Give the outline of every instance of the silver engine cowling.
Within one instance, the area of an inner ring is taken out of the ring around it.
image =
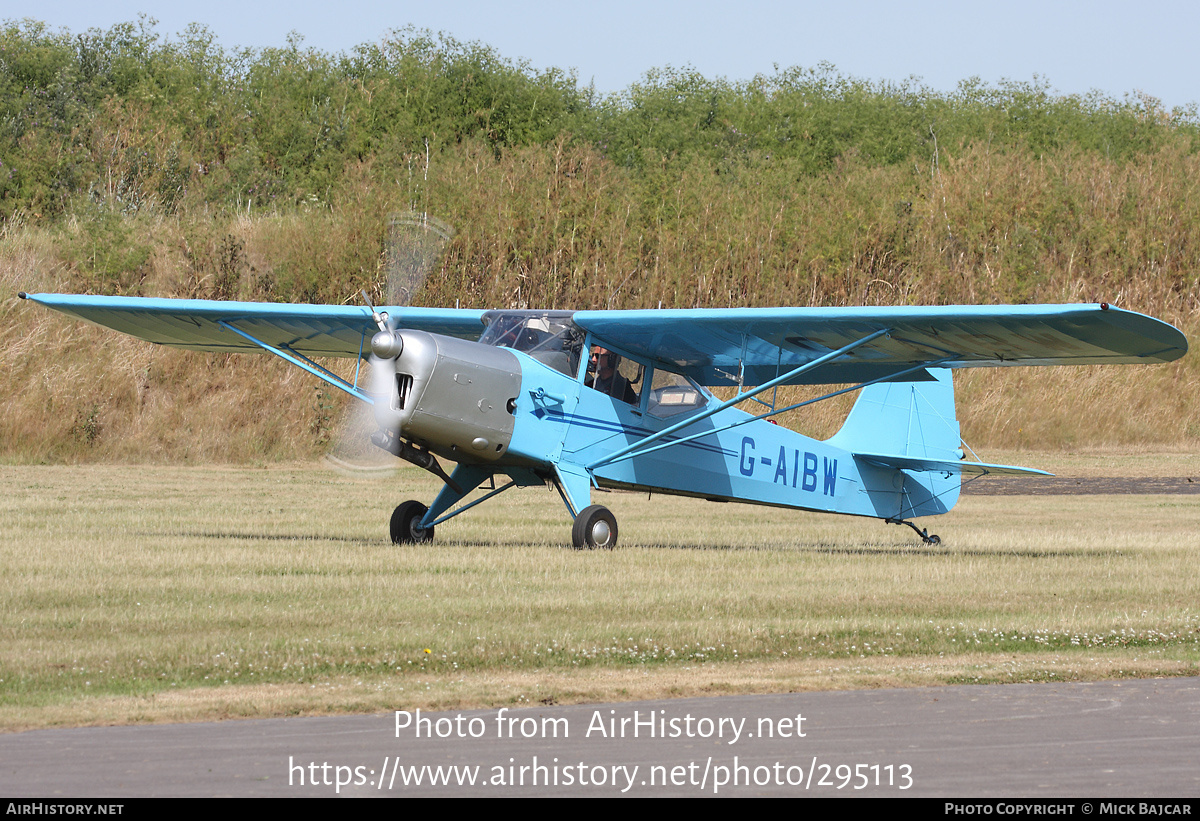
[[[520,389],[522,371],[517,357],[506,349],[420,331],[389,331],[398,338],[393,347],[400,353],[392,359],[376,358],[371,367],[383,369],[386,379],[372,379],[385,393],[375,398],[374,413],[379,426],[453,461],[494,461],[504,454],[510,442],[515,421],[512,411]],[[390,350],[380,340],[384,354]]]

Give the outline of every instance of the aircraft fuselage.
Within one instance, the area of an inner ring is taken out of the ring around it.
[[[641,366],[635,404],[587,387],[588,372],[581,361],[570,374],[542,362],[537,354],[421,332],[403,331],[404,348],[395,362],[396,379],[390,403],[376,406],[380,424],[398,424],[402,436],[462,466],[456,476],[466,475],[476,486],[484,475],[507,474],[522,485],[544,480],[559,484],[573,515],[588,506],[592,487],[624,489],[892,519],[947,512],[958,498],[959,476],[945,477],[931,487],[930,476],[871,464],[842,448],[797,433],[734,408],[726,408],[656,442],[657,446],[689,436],[687,441],[605,463],[613,454],[690,416],[698,416],[718,400],[693,384],[659,383],[650,366]],[[462,494],[429,512],[435,516]]]

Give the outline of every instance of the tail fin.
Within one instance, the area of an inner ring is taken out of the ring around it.
[[[878,488],[866,487],[881,509],[880,514],[886,518],[902,519],[947,512],[956,503],[961,483],[960,472],[942,469],[962,460],[960,431],[955,411],[952,374],[949,369],[929,368],[930,381],[881,383],[864,388],[842,427],[828,442],[852,453],[857,461],[881,468]],[[897,495],[892,479],[898,470],[903,470],[903,486]],[[874,471],[862,470],[865,482]]]
[[[956,416],[951,370],[930,367],[931,381],[882,383],[864,388],[839,432],[829,442],[857,454],[887,455],[946,461],[959,461],[960,430]]]

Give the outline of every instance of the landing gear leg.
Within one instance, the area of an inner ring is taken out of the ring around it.
[[[918,528],[913,522],[909,521],[894,519],[887,519],[886,522],[891,524],[906,525],[913,529],[922,539],[924,544],[933,546],[940,545],[941,541],[939,536],[928,534],[927,529]]]
[[[612,549],[617,541],[618,530],[615,517],[606,507],[599,505],[591,505],[580,512],[575,518],[572,530],[572,538],[574,549]]]

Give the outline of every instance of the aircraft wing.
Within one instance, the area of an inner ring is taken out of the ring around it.
[[[1151,317],[1101,304],[1061,305],[816,308],[782,308],[579,311],[572,316],[574,322],[617,351],[641,357],[709,386],[738,384],[739,368],[744,369],[742,384],[759,385],[815,359],[883,330],[885,334],[826,364],[790,380],[792,384],[860,383],[922,365],[955,368],[999,366],[1157,363],[1175,360],[1187,353],[1187,338],[1173,326]]]
[[[369,350],[371,336],[378,330],[369,309],[361,306],[321,305],[49,294],[21,294],[25,298],[45,306],[154,343],[193,350],[219,352],[258,352],[263,349],[222,325],[222,321],[263,342],[311,357],[356,357]],[[474,340],[483,332],[482,310],[380,307],[402,328],[420,330]]]

